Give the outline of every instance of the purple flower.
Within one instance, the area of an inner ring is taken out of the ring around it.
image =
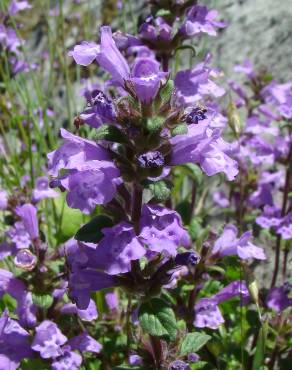
[[[97,204],[105,204],[112,200],[116,192],[116,185],[114,181],[119,175],[119,171],[111,162],[105,161],[104,162],[98,161],[91,161],[90,164],[86,164],[78,167],[78,171],[69,175],[68,182],[68,193],[66,199],[69,207],[80,209],[83,213],[88,214],[92,212]]]
[[[245,282],[243,281],[237,280],[239,281],[234,281],[229,284],[220,291],[215,295],[211,298],[214,299],[219,303],[230,299],[236,296],[240,296],[244,301],[245,302],[247,302],[250,296]]]
[[[270,290],[266,299],[266,305],[271,309],[275,310],[276,312],[280,312],[287,308],[292,306],[292,298],[288,295],[291,291],[292,285],[288,282],[286,283],[280,287],[275,287]]]
[[[139,37],[143,40],[150,41],[151,43],[154,42],[166,42],[171,40],[172,38],[172,27],[161,17],[154,18],[150,16],[146,20],[140,27],[139,32]]]
[[[197,65],[192,69],[184,70],[177,73],[174,80],[176,91],[178,101],[184,104],[193,104],[202,99],[203,96],[207,96],[220,97],[225,94],[225,90],[217,85],[214,81],[211,80],[211,77],[217,76],[217,73],[213,70],[207,67],[206,65],[208,61],[206,61]]]
[[[219,137],[220,133],[217,128],[213,131],[208,127],[209,122],[206,120],[200,122],[200,124],[193,124],[188,127],[188,133],[183,135],[178,135],[170,139],[172,146],[172,153],[170,163],[172,165],[178,165],[188,163],[198,163],[204,172],[209,176],[222,172],[227,176],[228,180],[234,180],[234,179],[238,173],[238,169],[237,162],[232,159],[226,154],[231,150],[231,146],[227,144],[224,140]]]
[[[132,366],[138,366],[143,364],[143,360],[142,357],[136,354],[131,354],[129,357],[129,364]]]
[[[102,350],[102,345],[93,338],[90,336],[85,332],[83,332],[83,333],[70,339],[68,342],[68,344],[72,350],[78,350],[81,352],[85,352],[98,353]]]
[[[185,362],[180,360],[176,360],[170,364],[168,368],[168,370],[189,370],[191,369],[189,365]]]
[[[186,20],[180,29],[180,32],[187,37],[191,37],[202,33],[206,33],[211,36],[217,36],[216,28],[222,28],[226,27],[226,23],[217,21],[214,20],[218,16],[218,12],[214,10],[209,11],[207,7],[199,5],[195,5],[189,9]]]
[[[279,226],[276,230],[276,233],[281,235],[282,239],[286,240],[291,239],[292,239],[292,212],[290,212],[284,217],[283,217]]]
[[[234,255],[238,255],[242,259],[246,259],[253,258],[265,261],[266,257],[263,249],[254,245],[249,241],[252,236],[251,232],[245,232],[238,240],[237,236],[238,232],[237,228],[233,225],[228,224],[230,225],[226,225],[221,236],[217,239],[214,245],[212,252],[213,256],[217,254],[221,256]]]
[[[111,123],[115,122],[116,117],[113,105],[111,101],[102,91],[98,90],[94,90],[87,93],[86,97],[88,102],[88,107],[80,114],[80,118],[86,123],[93,127],[98,127],[104,123]]]
[[[107,151],[92,141],[83,139],[72,134],[61,128],[61,134],[65,140],[65,144],[55,151],[49,154],[48,153],[50,173],[56,176],[61,168],[69,170],[65,177],[58,178],[61,186],[69,191],[67,195],[67,202],[70,207],[79,209],[88,215],[93,210],[97,204],[103,204],[112,200],[116,192],[116,186],[119,182],[119,172],[112,162],[108,160],[108,155]]]
[[[254,73],[253,66],[250,60],[245,60],[241,65],[237,65],[234,67],[234,71],[238,73],[242,73],[246,74],[249,78],[253,78],[255,75]]]
[[[122,222],[111,228],[106,228],[102,229],[104,236],[99,243],[95,255],[95,259],[103,268],[105,272],[111,275],[116,275],[121,273],[125,273],[131,270],[131,261],[137,260],[144,256],[146,252],[145,248],[141,244],[134,231],[133,226],[125,222]]]
[[[72,299],[80,310],[86,310],[90,303],[90,296],[91,292],[98,291],[106,288],[110,288],[119,285],[118,281],[115,277],[102,272],[91,269],[87,269],[74,271],[70,276],[69,285],[70,291],[70,295]]]
[[[276,227],[280,225],[281,223],[281,212],[277,207],[273,206],[265,205],[264,210],[262,214],[256,218],[256,223],[262,227],[263,228],[268,229],[272,227]]]
[[[150,151],[139,155],[138,160],[139,165],[143,168],[158,168],[163,166],[164,164],[164,158],[162,154],[158,151]]]
[[[38,238],[39,234],[38,224],[37,213],[37,209],[31,204],[25,204],[16,208],[16,214],[20,217],[23,224],[31,239],[33,240],[37,238]]]
[[[80,65],[86,66],[92,63],[100,52],[100,46],[93,42],[89,42],[83,41],[80,45],[76,45],[73,50],[68,53],[68,55],[73,57],[76,63]]]
[[[33,189],[33,202],[38,202],[44,199],[49,198],[54,198],[59,196],[59,193],[58,193],[52,189],[49,188],[49,181],[47,177],[40,177],[36,179],[36,182],[35,189]]]
[[[58,357],[63,354],[61,346],[67,342],[67,337],[63,335],[60,330],[54,322],[48,320],[44,320],[39,326],[37,326],[35,330],[36,332],[31,348],[35,351],[39,352],[41,357],[45,359]]]
[[[37,263],[37,259],[35,255],[30,252],[30,250],[26,249],[20,249],[16,254],[14,260],[16,267],[21,268],[27,271],[29,271],[33,270]]]
[[[0,189],[0,210],[5,210],[7,208],[8,202],[8,194],[6,190],[2,189]]]
[[[137,58],[133,66],[131,72],[127,62],[117,47],[112,36],[111,28],[107,26],[103,26],[101,29],[101,42],[100,46],[92,43],[83,43],[80,45],[75,46],[74,50],[68,54],[73,57],[77,64],[88,65],[95,59],[102,68],[112,75],[114,84],[126,89],[126,85],[129,84],[133,87],[138,98],[144,103],[148,103],[155,98],[159,88],[160,82],[167,74],[159,71],[159,63],[150,58]]]
[[[154,99],[158,92],[160,86],[160,82],[167,74],[167,73],[159,71],[159,63],[151,58],[137,58],[132,68],[132,76],[130,79],[131,84],[133,84],[135,92],[139,100],[144,103],[150,103]]]
[[[151,252],[163,253],[168,256],[171,255],[176,256],[178,246],[190,247],[190,239],[188,233],[183,227],[181,217],[176,212],[160,206],[148,205],[143,205],[140,223],[141,232],[140,232],[139,238],[148,248]]]
[[[30,348],[29,337],[29,333],[21,327],[17,321],[10,319],[8,315],[8,311],[4,311],[0,319],[0,344],[1,342],[0,351],[0,368],[4,370],[16,370],[19,366],[21,360],[32,357],[32,352]]]
[[[213,202],[218,206],[222,208],[228,208],[230,206],[230,202],[224,193],[225,192],[220,191],[216,191],[215,193],[214,191],[212,198],[213,198]]]
[[[24,225],[21,221],[18,221],[11,227],[7,233],[7,234],[11,239],[14,244],[15,242],[16,248],[22,249],[20,248],[28,248],[31,243],[31,239]]]
[[[191,363],[195,363],[199,361],[200,361],[200,356],[196,353],[189,353],[188,356],[188,361],[193,362]]]
[[[15,15],[16,14],[20,11],[27,9],[29,9],[32,7],[26,0],[18,1],[16,0],[12,0],[10,4],[8,9],[8,13],[11,15]]]
[[[110,292],[105,294],[105,300],[108,307],[110,311],[117,310],[119,306],[119,301],[118,296],[116,292]]]
[[[66,130],[61,128],[61,136],[65,139],[65,143],[58,149],[52,152],[47,155],[49,160],[49,174],[53,176],[57,176],[60,169],[76,169],[78,165],[84,164],[86,162],[93,160],[97,160],[101,161],[109,159],[109,157],[105,149],[104,149],[94,142],[74,135]]]
[[[17,302],[16,314],[17,314],[21,325],[24,326],[31,327],[35,325],[36,321],[36,308],[32,301],[32,297],[31,293],[27,292],[26,288],[23,282],[15,277],[11,272],[0,268],[0,298],[6,293],[12,296]]]
[[[67,303],[61,308],[60,312],[63,314],[77,314],[81,320],[88,321],[92,321],[97,319],[98,315],[98,314],[95,302],[91,299],[90,300],[89,304],[86,309],[82,310],[77,308],[76,304],[71,303]]]
[[[224,319],[218,307],[217,302],[215,299],[209,298],[203,298],[199,300],[195,306],[195,319],[193,323],[195,327],[197,327],[202,328],[207,327],[211,329],[218,329],[219,326],[224,323]]]
[[[78,353],[67,350],[65,350],[63,355],[54,360],[51,365],[52,370],[66,370],[68,369],[73,370],[77,370],[79,369],[81,364],[82,364],[82,357]]]

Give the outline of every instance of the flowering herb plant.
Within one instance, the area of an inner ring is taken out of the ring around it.
[[[0,36],[3,86],[0,95],[10,100],[15,88],[21,99],[3,113],[12,121],[17,107],[21,110],[21,122],[15,118],[23,143],[10,149],[7,138],[16,127],[3,127],[3,139],[0,143],[3,183],[0,191],[1,227],[0,310],[0,369],[117,369],[288,369],[292,326],[289,317],[292,301],[288,270],[292,233],[292,147],[291,124],[292,83],[278,83],[265,71],[256,71],[248,60],[234,69],[247,80],[243,86],[235,80],[225,80],[222,71],[213,67],[211,54],[200,48],[202,38],[215,36],[227,26],[216,11],[194,1],[182,0],[154,0],[147,2],[147,12],[138,20],[138,32],[129,34],[105,23],[99,29],[99,41],[88,40],[69,47],[66,56],[63,1],[50,15],[61,20],[61,60],[50,59],[51,68],[63,69],[67,94],[67,111],[58,137],[54,124],[62,115],[53,110],[49,99],[38,98],[43,104],[34,107],[28,87],[30,82],[39,87],[35,77],[42,69],[42,65],[22,61],[22,42],[19,37],[18,12],[33,11],[28,1],[12,1],[3,10]],[[72,108],[69,82],[74,70],[89,78],[82,91],[84,108]],[[115,11],[121,12],[127,2],[115,5]],[[18,159],[22,167],[16,175]],[[184,56],[190,56],[189,66]]]

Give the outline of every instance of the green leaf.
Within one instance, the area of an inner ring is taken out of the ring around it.
[[[32,296],[33,303],[37,306],[43,308],[43,309],[47,309],[51,306],[53,302],[53,298],[51,295],[47,294],[42,295],[36,294],[33,293]]]
[[[160,94],[159,94],[162,101],[164,103],[168,102],[171,98],[174,88],[174,81],[170,79],[169,79],[165,86],[160,90]]]
[[[181,124],[177,126],[173,129],[171,135],[172,133],[172,136],[187,134],[188,130],[188,128],[186,124],[184,123],[185,124]]]
[[[181,355],[185,355],[194,352],[196,352],[204,346],[211,338],[212,337],[206,334],[197,332],[198,333],[188,333],[183,340],[181,345],[181,349],[180,351]]]
[[[98,215],[86,224],[81,227],[78,231],[75,236],[75,239],[86,242],[96,243],[100,241],[100,239],[104,236],[101,230],[102,228],[114,226],[113,225],[112,219],[107,216],[103,215]]]
[[[80,226],[88,220],[88,216],[86,216],[80,212],[80,210],[69,208],[66,203],[65,194],[59,194],[61,195],[53,200],[55,207],[58,220],[57,221],[58,228],[57,235],[57,242],[60,243],[64,242],[70,238],[73,237],[76,232],[80,227]]]
[[[168,199],[170,195],[171,191],[169,187],[165,181],[158,181],[149,185],[149,189],[150,189],[154,197],[160,202],[162,202]]]
[[[193,179],[198,186],[202,184],[203,180],[203,173],[199,166],[196,165],[192,163],[187,163],[187,164],[180,166],[187,174],[187,175]]]
[[[143,330],[151,335],[164,338],[166,340],[175,341],[177,333],[177,328],[175,315],[173,311],[166,303],[166,302],[158,298],[153,298],[152,300],[144,303],[140,306],[139,313],[139,319],[141,326]]]
[[[253,360],[252,370],[257,370],[262,368],[264,364],[263,363],[266,356],[265,353],[266,344],[267,332],[267,325],[268,324],[264,323],[261,328],[259,332],[258,338],[257,340],[256,349]]]
[[[212,365],[207,363],[208,362],[202,361],[200,361],[196,363],[190,365],[191,370],[216,370]]]
[[[159,131],[163,126],[165,119],[165,118],[160,116],[156,116],[156,117],[150,119],[150,118],[147,120],[146,127],[149,132],[152,133]]]
[[[116,126],[110,125],[103,125],[97,129],[96,132],[96,136],[97,140],[103,140],[103,139],[111,142],[122,143],[128,142],[125,136]]]
[[[156,14],[156,17],[162,17],[171,15],[171,14],[170,10],[166,9],[159,9]]]

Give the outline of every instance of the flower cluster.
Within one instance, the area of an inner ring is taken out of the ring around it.
[[[202,35],[216,36],[226,25],[215,11],[189,0],[153,0],[149,2],[151,14],[139,21],[137,36],[113,30],[109,25],[100,26],[100,42],[84,41],[72,47],[67,56],[71,64],[65,68],[66,84],[76,63],[81,76],[98,72],[82,91],[84,103],[71,125],[65,120],[60,132],[60,145],[56,146],[50,135],[40,135],[47,125],[43,117],[57,115],[45,105],[34,110],[27,106],[39,120],[39,142],[34,151],[43,144],[48,147],[47,168],[34,161],[29,120],[22,120],[20,131],[26,140],[20,147],[31,146],[28,158],[30,175],[13,181],[7,180],[7,189],[0,189],[0,210],[4,220],[0,246],[0,342],[0,369],[48,367],[54,370],[89,368],[118,368],[125,366],[140,369],[190,369],[195,362],[201,369],[207,364],[218,367],[240,366],[239,352],[253,362],[253,368],[259,365],[256,351],[250,345],[266,336],[275,340],[275,349],[268,343],[269,356],[262,361],[272,369],[275,361],[290,350],[284,344],[289,328],[286,314],[291,306],[291,282],[286,282],[288,254],[292,235],[291,171],[292,155],[291,118],[292,84],[272,81],[266,74],[256,72],[248,60],[234,69],[246,76],[248,82],[244,87],[232,80],[227,82],[232,92],[226,108],[226,88],[220,86],[221,71],[212,67],[212,56],[208,53],[188,68],[179,69],[178,54],[197,49]],[[12,0],[0,31],[0,42],[6,55],[17,57],[22,42],[9,23],[18,12],[30,8],[29,2]],[[260,289],[252,272],[253,267],[269,259],[269,241],[275,241],[275,267],[270,290]],[[276,287],[283,245],[283,283]],[[229,344],[234,351],[217,360],[218,353]],[[238,338],[240,320],[243,343],[241,347]],[[18,64],[18,71],[30,67]],[[262,312],[269,313],[264,324]],[[64,11],[60,5],[60,19]]]

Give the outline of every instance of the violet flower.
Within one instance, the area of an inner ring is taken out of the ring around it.
[[[94,302],[91,298],[89,304],[86,309],[82,310],[77,308],[76,304],[70,303],[66,303],[66,304],[62,306],[60,310],[61,314],[69,314],[69,315],[73,314],[77,314],[80,319],[84,321],[89,321],[89,322],[97,319],[98,318],[98,314],[95,302]]]
[[[179,246],[183,246],[187,248],[190,246],[190,239],[188,233],[183,227],[180,215],[174,211],[168,209],[160,206],[148,205],[143,205],[140,223],[140,230],[139,239],[147,246],[150,251],[158,253],[162,253],[168,256],[175,256]]]
[[[121,273],[125,273],[131,270],[131,261],[137,260],[145,255],[146,251],[135,234],[133,226],[125,222],[122,222],[111,228],[106,228],[102,229],[104,236],[99,243],[94,257],[100,266],[103,266],[104,271],[111,275],[116,275]]]
[[[275,287],[271,289],[270,290],[266,299],[266,305],[271,309],[275,310],[276,312],[280,312],[287,308],[292,306],[292,299],[289,295],[291,291],[292,287],[291,283],[287,282],[280,287]]]
[[[30,9],[32,6],[27,2],[29,1],[23,0],[11,0],[11,2],[9,6],[8,11],[9,15],[13,15],[12,16],[16,14],[20,11],[27,9]]]
[[[105,294],[105,300],[108,307],[110,311],[113,311],[118,309],[119,305],[119,301],[118,296],[116,292],[110,292]]]
[[[20,217],[23,224],[31,239],[33,240],[39,237],[39,232],[37,214],[37,209],[31,204],[24,204],[24,205],[17,207],[15,211],[18,216]]]
[[[33,194],[32,196],[33,202],[38,202],[44,199],[50,198],[54,198],[59,196],[59,193],[49,187],[49,181],[47,177],[43,176],[36,179],[36,184],[34,189],[33,190]]]
[[[205,33],[211,36],[216,36],[217,34],[216,28],[222,28],[226,27],[226,23],[224,22],[217,21],[214,19],[218,16],[218,12],[215,10],[209,10],[206,6],[196,5],[189,9],[187,15],[186,19],[184,23],[180,29],[180,31],[183,35],[187,37],[191,37],[203,33]]]
[[[8,315],[8,311],[4,311],[0,319],[0,365],[1,369],[10,370],[15,370],[19,368],[20,363],[23,359],[32,357],[33,352],[30,348],[29,337],[29,333],[24,329],[20,325],[16,320],[11,319]]]
[[[39,352],[41,357],[45,359],[54,358],[60,356],[63,352],[61,346],[67,342],[67,337],[62,334],[62,333],[55,323],[48,320],[44,320],[40,325],[36,327],[35,332],[35,336],[33,340],[31,348],[35,351]]]
[[[88,214],[95,209],[96,204],[104,204],[112,200],[116,192],[116,184],[118,184],[119,171],[110,160],[106,150],[92,141],[70,134],[67,130],[61,129],[61,134],[66,142],[58,149],[48,154],[49,162],[49,171],[51,175],[57,176],[60,169],[67,169],[68,171],[64,177],[59,177],[58,181],[62,187],[68,190],[67,201],[69,207],[79,209],[84,213]]]
[[[221,256],[236,255],[243,260],[252,258],[260,260],[265,260],[266,258],[264,251],[262,248],[256,246],[249,241],[252,236],[251,232],[246,232],[239,238],[237,238],[238,230],[234,225],[226,225],[221,236],[217,239],[212,250],[212,254]]]
[[[0,210],[5,210],[7,208],[8,202],[8,194],[6,190],[2,189],[0,189]]]
[[[87,108],[80,114],[80,118],[86,123],[91,126],[96,128],[100,126],[104,123],[112,123],[116,121],[116,116],[114,111],[114,107],[111,101],[102,91],[98,90],[94,90],[87,93],[86,97],[88,104]]]
[[[138,58],[135,62],[131,70],[126,60],[117,48],[112,35],[111,28],[107,26],[103,26],[101,29],[101,43],[100,45],[84,42],[80,45],[75,46],[73,50],[68,54],[74,58],[74,59],[77,64],[88,65],[96,59],[99,65],[106,71],[110,73],[115,84],[123,88],[127,88],[126,85],[128,84],[132,86],[139,100],[144,103],[150,103],[155,97],[158,91],[161,80],[168,74],[163,72],[159,72],[159,63],[150,58]]]
[[[172,146],[172,151],[170,163],[172,165],[178,165],[188,163],[198,163],[202,169],[208,176],[212,176],[218,173],[222,172],[226,175],[228,180],[234,180],[234,179],[238,173],[238,166],[236,161],[235,161],[226,154],[231,147],[224,141],[220,137],[220,131],[208,129],[209,122],[205,120],[196,125],[195,123],[188,126],[188,134],[178,135],[170,139]]]

